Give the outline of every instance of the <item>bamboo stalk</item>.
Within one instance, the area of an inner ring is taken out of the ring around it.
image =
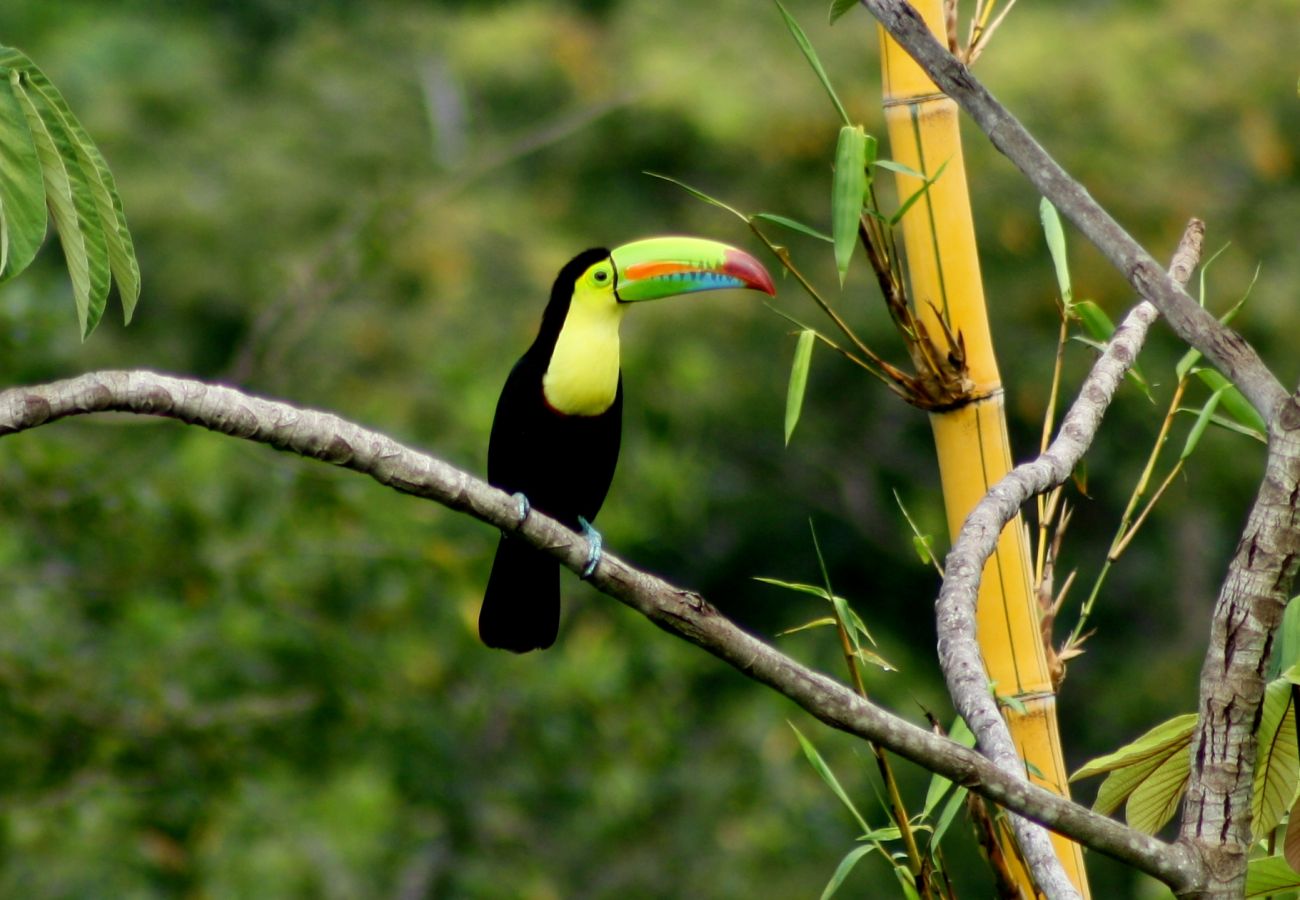
[[[944,325],[963,342],[970,389],[951,408],[930,413],[950,533],[955,536],[967,514],[993,483],[1012,468],[1003,394],[986,313],[955,103],[941,93],[902,49],[881,29],[885,116],[894,160],[928,176],[946,163],[944,173],[902,219],[912,300],[930,335],[944,335]],[[1055,697],[1044,651],[1032,578],[1033,567],[1026,527],[1019,516],[1006,526],[982,579],[977,614],[979,638],[989,677],[999,696],[1010,699],[1003,711],[1033,781],[1063,796],[1069,796],[1056,716]],[[1054,834],[1054,847],[1071,879],[1085,897],[1089,895],[1080,847]],[[942,0],[914,0],[914,4],[936,36],[945,34]],[[921,186],[918,179],[898,174],[899,197],[908,197]],[[1026,897],[1036,893],[1023,867],[1016,873]]]

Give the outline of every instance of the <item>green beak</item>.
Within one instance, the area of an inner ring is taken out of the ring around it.
[[[731,288],[759,290],[775,296],[775,288],[771,277],[761,263],[748,253],[718,242],[694,237],[669,236],[651,238],[624,244],[611,252],[616,274],[615,293],[619,301],[628,303],[662,298],[693,292]]]

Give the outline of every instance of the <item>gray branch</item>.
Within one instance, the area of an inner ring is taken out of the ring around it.
[[[140,371],[105,371],[44,385],[13,388],[0,393],[0,435],[31,429],[69,416],[109,411],[163,416],[355,470],[399,491],[435,501],[501,529],[512,530],[577,573],[587,564],[587,540],[537,511],[517,526],[517,504],[511,496],[448,464],[328,413],[298,409],[280,402],[252,397],[232,388]],[[997,803],[1154,876],[1178,891],[1199,882],[1201,869],[1187,849],[1143,835],[1004,771],[980,754],[886,712],[830,678],[809,669],[739,629],[698,595],[634,569],[607,551],[590,580],[596,588],[642,613],[659,627],[706,650],[754,680],[775,689],[830,726],[874,742]]]
[[[988,679],[977,639],[976,620],[977,597],[984,566],[995,551],[1000,534],[1027,500],[1066,481],[1094,440],[1105,413],[1125,375],[1134,362],[1158,313],[1152,304],[1143,300],[1124,319],[1083,383],[1079,395],[1063,419],[1057,436],[1040,457],[1014,468],[990,489],[968,516],[945,562],[945,577],[936,606],[939,658],[954,705],[976,736],[981,751],[1008,774],[1025,779],[1023,763],[1006,724],[988,688]],[[1012,820],[1022,851],[1041,888],[1051,897],[1078,896],[1059,863],[1047,835],[1035,824],[1015,815]],[[1191,220],[1170,269],[1184,284],[1199,259],[1205,225],[1198,220]]]

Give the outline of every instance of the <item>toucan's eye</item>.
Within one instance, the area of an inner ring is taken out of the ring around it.
[[[596,284],[602,285],[608,282],[610,277],[610,273],[607,269],[599,268],[593,274],[593,278]]]

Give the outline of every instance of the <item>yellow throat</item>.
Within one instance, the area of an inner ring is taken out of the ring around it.
[[[620,371],[619,328],[624,310],[610,289],[592,290],[580,284],[576,289],[543,380],[543,389],[546,400],[556,410],[567,415],[596,416],[608,410],[616,396]]]

